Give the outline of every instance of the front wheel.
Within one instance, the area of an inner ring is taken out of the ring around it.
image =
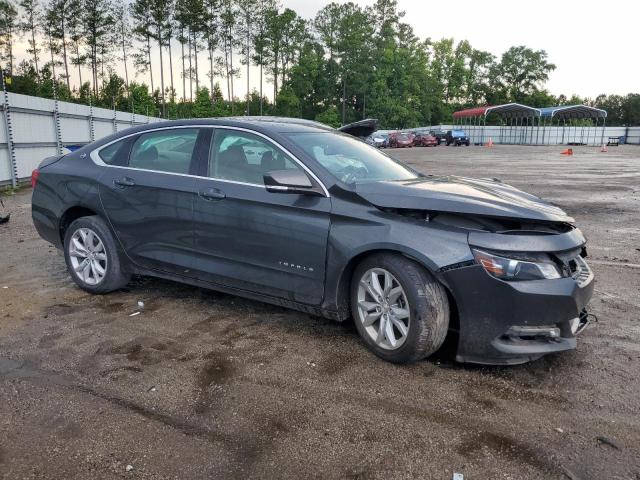
[[[351,307],[354,320],[359,333],[370,350],[382,359],[396,363],[408,363],[420,360],[434,353],[443,343],[447,333],[449,321],[449,306],[447,296],[443,286],[439,283],[421,266],[401,255],[393,254],[378,254],[367,258],[357,267],[352,278],[351,293]]]
[[[80,288],[91,293],[107,293],[123,287],[128,283],[130,276],[124,269],[114,238],[104,221],[99,216],[89,216],[80,218],[71,223],[65,232],[64,245],[65,258],[68,270],[73,280]]]

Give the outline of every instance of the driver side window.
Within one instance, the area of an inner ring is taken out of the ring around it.
[[[263,175],[273,170],[301,170],[300,166],[271,143],[256,135],[246,132],[234,130],[216,129],[209,157],[209,176],[214,178],[258,185],[264,185]]]

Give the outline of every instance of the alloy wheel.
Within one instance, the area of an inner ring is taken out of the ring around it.
[[[387,350],[394,350],[400,348],[406,341],[410,325],[410,312],[406,294],[397,279],[387,270],[380,268],[374,268],[365,272],[359,282],[357,296],[359,320],[370,338],[380,347]]]
[[[71,264],[73,271],[82,281],[88,285],[97,285],[102,282],[107,272],[107,256],[104,244],[96,232],[88,228],[84,227],[76,230],[71,237],[68,247],[68,251]]]

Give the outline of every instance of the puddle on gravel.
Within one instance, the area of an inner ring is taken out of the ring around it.
[[[226,384],[230,378],[234,376],[236,369],[228,359],[219,355],[217,352],[212,352],[207,355],[208,360],[200,371],[198,378],[198,386],[202,389],[207,389],[210,385],[217,384]]]
[[[486,448],[495,453],[509,458],[515,461],[525,463],[541,470],[549,472],[557,469],[556,465],[540,455],[541,452],[537,451],[522,443],[503,435],[491,432],[482,432],[477,436],[468,436],[456,447],[456,451],[461,455],[468,458],[477,452]]]

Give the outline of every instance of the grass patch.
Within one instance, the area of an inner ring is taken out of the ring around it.
[[[22,183],[14,187],[10,186],[12,185],[0,186],[0,196],[11,196],[15,195],[21,191],[31,187],[29,183]]]

